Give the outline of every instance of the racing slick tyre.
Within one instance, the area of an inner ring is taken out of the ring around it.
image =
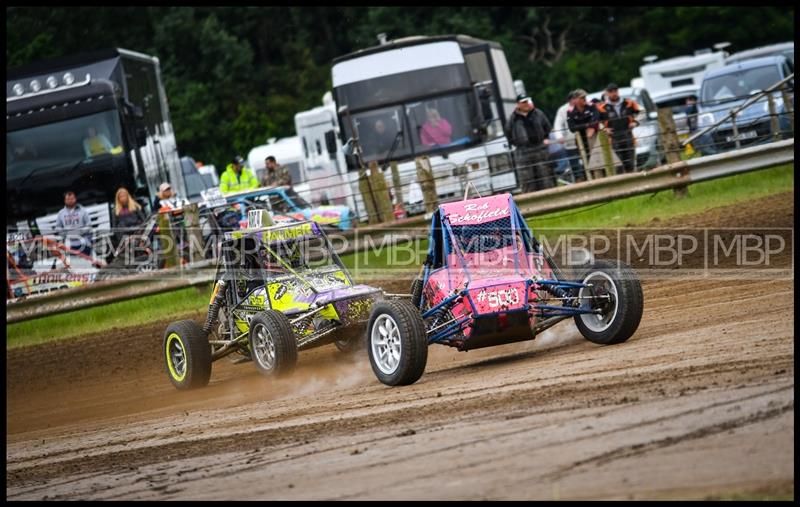
[[[632,336],[638,327],[643,313],[643,294],[640,282],[634,270],[624,263],[616,260],[596,260],[582,275],[579,281],[585,284],[592,284],[592,288],[582,288],[578,290],[578,297],[593,296],[610,296],[608,300],[588,299],[591,308],[599,308],[604,311],[600,314],[581,314],[574,317],[577,326],[582,335],[591,342],[604,345],[622,343]]]
[[[249,336],[251,355],[258,370],[266,376],[279,376],[291,373],[296,366],[298,350],[297,343],[288,318],[283,313],[273,310],[266,310],[257,314],[250,322]]]
[[[167,328],[164,335],[163,348],[165,355],[165,368],[170,380],[175,387],[181,390],[203,387],[207,385],[209,381],[212,367],[212,351],[206,335],[202,328],[197,322],[190,320],[181,320],[170,324]]]
[[[418,310],[407,300],[385,300],[376,303],[372,310],[367,329],[367,346],[370,362],[374,373],[381,382],[389,386],[406,385],[412,384],[420,378],[426,367],[428,347],[425,324]]]

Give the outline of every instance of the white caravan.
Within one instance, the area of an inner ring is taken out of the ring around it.
[[[651,98],[658,108],[668,107],[672,109],[678,133],[686,133],[688,129],[686,122],[685,105],[686,99],[691,96],[697,96],[704,74],[709,70],[724,67],[728,53],[722,50],[730,44],[726,42],[713,45],[716,50],[704,49],[695,51],[694,55],[679,56],[657,62],[657,56],[651,55],[644,58],[646,64],[640,67],[640,78],[633,78],[631,87],[637,87],[641,84],[649,93]]]
[[[266,170],[265,163],[266,156],[274,156],[278,164],[288,167],[291,175],[293,188],[298,192],[305,188],[307,177],[305,171],[302,149],[298,135],[281,139],[276,141],[274,138],[269,139],[267,144],[252,148],[248,154],[247,160],[249,166],[254,172],[257,178],[261,181]]]
[[[316,205],[345,205],[355,211],[356,205],[352,190],[349,184],[345,159],[343,153],[336,113],[336,108],[331,92],[326,92],[322,100],[322,105],[307,111],[298,112],[295,116],[295,127],[302,151],[305,173],[308,179],[307,189],[303,194],[304,198]]]

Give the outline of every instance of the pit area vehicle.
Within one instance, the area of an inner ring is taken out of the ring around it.
[[[712,155],[750,146],[769,143],[779,139],[793,138],[794,83],[793,70],[785,56],[777,55],[743,60],[706,73],[703,79],[698,106],[698,128],[703,131],[729,115],[730,111],[749,102],[748,106],[737,113],[735,123],[729,118],[716,127],[700,135],[692,145],[705,155]],[[779,89],[752,100],[755,95],[790,77],[784,88],[785,95]],[[770,94],[776,111],[770,112]]]
[[[205,322],[202,326],[191,319],[170,323],[165,332],[162,346],[167,376],[177,389],[186,389],[205,386],[209,381],[213,361],[237,353],[236,362],[252,360],[262,374],[271,377],[292,373],[297,361],[298,351],[332,343],[343,352],[356,351],[363,343],[364,331],[373,303],[384,298],[382,289],[356,284],[332,247],[322,227],[311,221],[260,227],[262,219],[250,220],[251,228],[226,232],[219,246],[216,281]],[[267,212],[255,210],[248,218],[258,214]]]
[[[377,302],[372,310],[367,330],[367,349],[373,372],[382,383],[392,386],[412,384],[420,378],[426,366],[428,345],[436,343],[452,346],[463,351],[533,339],[540,333],[564,319],[573,318],[581,334],[589,341],[600,344],[614,344],[627,341],[637,329],[643,312],[643,294],[637,274],[623,262],[593,259],[576,278],[568,274],[578,272],[575,267],[562,271],[532,234],[509,193],[440,205],[432,217],[428,254],[420,275],[412,284],[410,300],[388,300]]]
[[[273,187],[263,187],[225,195],[228,203],[239,205],[244,221],[246,221],[248,209],[267,209],[272,212],[274,221],[295,221],[312,220],[324,226],[329,232],[350,230],[354,225],[354,219],[352,211],[345,205],[327,205],[313,206],[300,196],[291,186],[277,186]]]
[[[7,234],[7,301],[16,300],[79,286],[94,282],[98,272],[105,267],[105,263],[101,260],[71,248],[66,244],[50,236],[32,236],[21,233]]]

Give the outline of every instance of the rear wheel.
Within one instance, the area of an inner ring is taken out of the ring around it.
[[[420,378],[426,366],[428,346],[424,322],[418,310],[410,302],[401,300],[385,300],[374,304],[367,329],[368,345],[368,353],[373,371],[382,383],[392,386],[413,384]]]
[[[256,315],[250,322],[249,336],[251,356],[258,370],[266,376],[279,376],[291,373],[296,366],[298,350],[297,343],[288,318],[283,313],[273,310],[266,310]]]
[[[364,348],[364,341],[365,325],[361,325],[349,326],[340,330],[336,331],[334,344],[338,350],[349,355]]]
[[[591,284],[592,288],[581,288],[578,292],[579,297],[591,296],[595,299],[582,300],[581,305],[601,310],[600,314],[583,314],[575,316],[576,325],[583,336],[591,342],[601,344],[611,344],[622,343],[632,336],[638,327],[643,313],[643,295],[640,282],[634,270],[624,263],[610,260],[598,260],[581,275],[580,281],[585,284]]]
[[[183,320],[169,324],[164,335],[163,348],[165,355],[165,368],[170,380],[175,387],[182,390],[202,387],[208,384],[210,378],[212,361],[211,346],[201,326],[196,322],[189,320]]]

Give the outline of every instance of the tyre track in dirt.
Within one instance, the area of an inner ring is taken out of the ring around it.
[[[376,381],[364,357],[344,358],[330,346],[301,353],[297,375],[271,384],[245,365],[215,364],[210,387],[187,394],[171,390],[157,352],[165,323],[157,323],[120,338],[121,346],[131,345],[130,368],[119,370],[125,358],[113,357],[106,372],[95,369],[101,357],[93,352],[73,364],[93,369],[89,374],[72,371],[68,359],[84,350],[103,351],[100,336],[59,344],[58,366],[41,365],[42,347],[7,353],[7,495],[8,499],[213,498],[542,498],[698,496],[735,491],[793,491],[793,396],[794,376],[792,280],[649,280],[644,281],[645,313],[640,329],[627,344],[603,348],[583,341],[571,322],[563,322],[533,341],[462,353],[432,347],[427,370],[417,385],[389,390]],[[674,221],[703,227],[744,226],[793,227],[793,196],[784,194]],[[18,368],[54,370],[55,375],[34,381]],[[760,468],[738,466],[745,456]],[[399,281],[392,292],[404,292]]]

